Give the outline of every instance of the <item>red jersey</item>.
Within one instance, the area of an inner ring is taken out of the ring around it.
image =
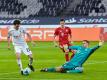
[[[68,27],[66,27],[62,28],[60,27],[56,29],[54,35],[59,36],[59,44],[68,44],[69,42],[69,41],[68,37],[71,36],[71,29]]]

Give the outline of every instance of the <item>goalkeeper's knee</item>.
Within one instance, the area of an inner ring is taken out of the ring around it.
[[[83,72],[83,68],[81,67],[76,67],[76,68],[72,70],[68,70],[67,73],[82,73]]]

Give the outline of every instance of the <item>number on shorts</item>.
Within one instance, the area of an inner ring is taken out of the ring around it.
[[[27,52],[30,52],[30,49],[28,48],[26,48]]]

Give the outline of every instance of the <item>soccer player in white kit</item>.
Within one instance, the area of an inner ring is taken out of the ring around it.
[[[8,39],[8,48],[10,48],[10,37],[12,37],[12,41],[15,51],[18,65],[20,69],[22,76],[23,74],[23,69],[21,60],[20,56],[22,52],[29,57],[29,62],[28,66],[33,72],[34,70],[34,69],[32,65],[33,61],[32,53],[29,48],[24,38],[25,33],[30,40],[32,44],[36,44],[32,41],[31,35],[28,33],[26,31],[23,27],[20,26],[20,20],[15,20],[13,23],[14,26],[13,27],[9,29],[8,34],[7,41]]]

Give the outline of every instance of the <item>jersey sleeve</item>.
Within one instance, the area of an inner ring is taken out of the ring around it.
[[[96,47],[91,48],[91,53],[92,53],[98,49],[100,48],[99,44],[98,46],[94,46]]]
[[[72,33],[70,27],[69,29],[69,33],[71,36]]]
[[[58,33],[58,29],[59,28],[55,29],[54,35],[58,35],[59,31]]]
[[[68,49],[75,50],[77,50],[81,47],[79,46],[69,46]]]

